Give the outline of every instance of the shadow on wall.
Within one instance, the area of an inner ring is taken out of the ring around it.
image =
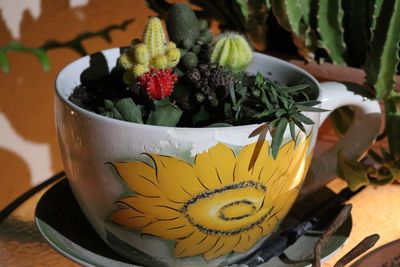
[[[0,188],[8,194],[0,193],[0,210],[8,202],[23,191],[49,177],[63,168],[59,156],[54,123],[53,106],[53,84],[58,71],[68,63],[80,56],[71,49],[63,48],[51,50],[47,53],[50,59],[51,67],[50,72],[44,72],[39,62],[32,55],[20,53],[10,53],[8,57],[11,68],[7,75],[0,70],[0,114],[6,119],[0,123],[0,138],[8,138],[0,143],[0,167],[3,171],[0,180]],[[81,33],[89,31],[98,31],[108,26],[118,24],[130,18],[135,18],[135,22],[129,25],[125,32],[118,30],[112,31],[110,35],[112,43],[108,43],[101,38],[96,37],[85,40],[82,44],[88,53],[116,46],[123,46],[129,43],[133,37],[139,36],[144,26],[148,16],[155,14],[147,9],[145,1],[139,0],[120,0],[117,4],[113,1],[103,0],[90,0],[87,5],[75,8],[71,8],[68,0],[53,1],[49,0],[41,0],[41,11],[36,20],[28,10],[24,11],[20,27],[21,43],[29,47],[37,47],[49,40],[65,41],[72,39]],[[0,11],[0,47],[12,41],[12,37],[3,17]],[[33,149],[26,151],[20,147],[22,141],[34,145],[43,145],[46,149],[48,156],[42,157]],[[1,133],[7,129],[14,134],[5,136]],[[13,1],[12,5],[18,5],[18,1]],[[33,173],[32,169],[40,170]],[[7,143],[6,148],[1,144]]]

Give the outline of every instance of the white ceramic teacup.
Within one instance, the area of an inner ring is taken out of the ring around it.
[[[253,168],[248,168],[257,138],[248,136],[258,125],[216,128],[190,128],[166,127],[138,124],[107,118],[83,109],[67,100],[74,88],[81,83],[81,74],[85,71],[94,77],[104,75],[115,66],[120,50],[112,49],[90,56],[84,57],[66,66],[60,73],[56,81],[55,111],[59,144],[64,167],[74,194],[84,213],[96,231],[113,249],[136,262],[151,266],[221,266],[239,259],[259,246],[279,224],[286,215],[298,196],[311,161],[319,127],[331,112],[305,114],[316,123],[306,127],[306,135],[297,129],[297,140],[292,142],[288,128],[277,158],[273,159],[269,152],[269,135]],[[380,122],[380,109],[377,102],[368,100],[347,90],[344,85],[332,82],[319,84],[312,76],[294,65],[256,52],[248,72],[258,71],[274,80],[288,84],[309,84],[323,108],[332,111],[341,106],[351,105],[358,109],[352,126],[341,142],[326,155],[314,160],[306,183],[310,184],[309,190],[313,190],[335,174],[336,166],[336,154],[339,148],[349,157],[355,158],[372,143],[378,133]],[[108,65],[106,69],[98,67],[99,62]]]

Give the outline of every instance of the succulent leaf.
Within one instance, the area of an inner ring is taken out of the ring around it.
[[[343,11],[341,3],[341,0],[320,0],[319,2],[317,15],[318,27],[318,31],[320,35],[320,46],[325,49],[328,53],[334,64],[345,64],[347,58],[346,50],[346,46],[344,42],[344,30],[342,25],[343,15]]]
[[[394,0],[383,1],[379,14],[372,28],[375,27],[372,38],[370,51],[364,68],[367,75],[366,80],[367,84],[375,88],[377,97],[379,99],[384,99],[389,96],[395,85],[395,76],[399,60],[400,24],[400,1]]]

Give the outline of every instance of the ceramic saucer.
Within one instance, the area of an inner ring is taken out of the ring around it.
[[[107,266],[111,267],[115,266],[128,267],[140,266],[125,259],[116,253],[102,240],[98,236],[92,228],[76,202],[68,183],[65,178],[53,186],[44,194],[38,203],[35,214],[35,220],[38,228],[42,235],[53,248],[66,257],[83,266]],[[308,266],[310,263],[306,260],[311,257],[314,245],[323,231],[316,229],[299,239],[295,244],[290,247],[279,257],[274,258],[261,266],[266,267],[297,267]],[[335,234],[324,249],[323,254],[325,260],[341,248],[350,234],[353,225],[350,217]],[[325,197],[334,194],[326,188],[324,190],[307,201],[304,201],[294,207],[283,224],[296,223],[303,213],[310,209],[310,204],[315,205],[322,202]]]

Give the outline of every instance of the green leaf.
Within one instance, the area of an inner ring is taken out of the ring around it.
[[[208,128],[215,127],[232,127],[233,125],[226,123],[215,123],[211,124],[207,126]]]
[[[210,113],[207,112],[206,108],[202,105],[201,104],[199,111],[195,114],[192,116],[192,120],[194,124],[198,124],[198,123],[207,121],[211,118]]]
[[[389,97],[385,102],[385,111],[386,115],[385,122],[385,133],[386,133],[389,146],[389,151],[397,161],[400,161],[400,106],[399,104],[400,100],[396,97]]]
[[[123,98],[125,99],[118,100],[114,105],[125,121],[135,122],[136,123],[143,123],[142,115],[140,109],[134,102],[131,98]]]
[[[299,121],[306,124],[310,125],[315,124],[311,119],[300,113],[295,112],[290,115]]]
[[[249,16],[249,11],[247,3],[247,1],[243,0],[235,0],[235,2],[239,5],[242,16],[247,20]]]
[[[237,105],[236,96],[234,83],[232,80],[229,84],[228,89],[229,89],[229,93],[233,106],[236,107]]]
[[[371,47],[365,64],[366,80],[367,84],[375,88],[378,99],[385,99],[394,89],[396,82],[395,77],[399,61],[400,23],[400,1],[396,0],[387,0],[382,3],[381,9],[376,21],[376,25],[371,42]]]
[[[0,65],[4,73],[8,73],[10,69],[10,65],[7,57],[7,53],[5,51],[1,50],[0,51]]]
[[[111,111],[113,109],[114,105],[112,101],[107,99],[106,99],[102,102],[105,104],[103,104],[105,109],[109,111]]]
[[[295,127],[295,123],[292,121],[290,121],[289,124],[290,132],[292,140],[296,140]]]
[[[320,108],[312,107],[304,105],[296,105],[297,109],[297,110],[301,111],[310,112],[325,112],[330,111],[325,109]]]
[[[363,164],[356,161],[351,160],[344,156],[341,150],[338,153],[337,170],[338,168],[338,176],[343,179],[347,182],[350,190],[355,191],[361,187],[369,184],[369,180],[367,174],[367,169]]]
[[[117,109],[114,107],[113,107],[111,111],[112,113],[113,118],[120,120],[124,120],[124,119]]]
[[[296,102],[297,105],[309,106],[313,106],[316,105],[321,104],[321,102],[316,100],[311,100],[307,101],[304,101]]]
[[[151,111],[147,120],[146,124],[164,126],[176,126],[178,123],[182,114],[182,110],[174,104],[166,104],[164,105],[159,107],[153,111]]]
[[[332,60],[334,64],[345,64],[347,55],[346,52],[346,46],[344,42],[344,32],[342,24],[343,12],[341,4],[341,0],[320,0],[319,2],[317,15],[318,31],[320,35],[320,46],[326,50]]]
[[[306,133],[306,130],[302,123],[298,120],[295,118],[293,117],[291,118],[293,121],[299,128],[302,132]]]
[[[271,153],[274,159],[276,159],[277,155],[278,155],[279,149],[282,143],[285,130],[287,126],[288,122],[289,121],[285,118],[281,118],[276,128],[276,130],[273,137],[271,147]]]
[[[347,107],[342,107],[333,111],[330,116],[332,124],[332,126],[334,130],[339,137],[341,137],[346,133],[350,126],[352,122],[354,117],[354,113],[352,109],[351,108],[346,106]]]
[[[274,110],[266,110],[254,116],[254,117],[259,119],[264,117],[269,116],[275,113],[276,112],[275,108]]]
[[[285,93],[291,93],[301,91],[309,87],[309,85],[308,84],[304,84],[302,85],[296,85],[288,87],[279,87],[279,91]]]

